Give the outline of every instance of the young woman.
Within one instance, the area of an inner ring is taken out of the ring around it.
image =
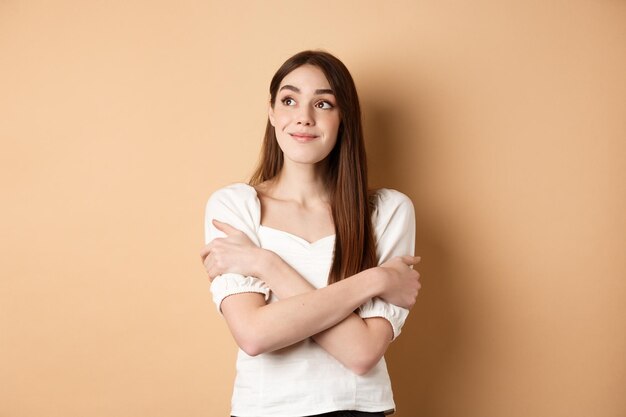
[[[231,414],[238,417],[353,416],[381,416],[395,411],[389,377],[383,355],[392,340],[397,337],[420,288],[419,273],[412,268],[420,259],[413,256],[415,225],[413,205],[404,194],[388,188],[368,193],[366,162],[358,97],[352,77],[343,63],[331,54],[321,51],[303,51],[289,58],[278,70],[271,81],[267,124],[260,163],[249,184],[237,183],[219,189],[210,196],[206,208],[205,232],[207,244],[200,253],[210,279],[213,298],[239,347]]]

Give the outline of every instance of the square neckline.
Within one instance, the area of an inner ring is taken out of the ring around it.
[[[308,246],[314,246],[321,242],[331,238],[336,238],[336,233],[322,237],[314,241],[310,241],[302,237],[292,233],[279,229],[268,226],[261,224],[261,203],[256,188],[249,184],[245,183],[244,184],[251,188],[254,193],[255,198],[258,204],[259,228],[263,228],[270,231],[286,235]]]
[[[259,228],[261,228],[277,233],[286,235],[308,246],[315,246],[321,242],[331,238],[335,238],[336,234],[328,235],[311,242],[299,236],[289,232],[274,228],[260,224],[259,223]]]

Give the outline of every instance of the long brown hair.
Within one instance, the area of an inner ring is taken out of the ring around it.
[[[272,109],[275,105],[277,92],[283,78],[293,70],[303,65],[308,64],[318,67],[325,75],[334,93],[341,115],[341,119],[336,144],[327,157],[324,175],[326,185],[329,192],[332,213],[336,235],[333,261],[328,280],[328,285],[376,265],[376,251],[371,219],[371,207],[367,176],[366,156],[362,128],[360,107],[355,84],[347,68],[339,59],[327,52],[319,50],[306,50],[296,54],[287,60],[275,73],[270,83],[270,98]],[[275,137],[275,130],[268,119],[266,127],[259,163],[250,180],[250,185],[256,185],[273,178],[279,173],[283,165],[284,157]]]

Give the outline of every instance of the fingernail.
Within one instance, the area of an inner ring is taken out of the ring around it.
[[[418,262],[421,261],[421,257],[419,256],[416,257]]]

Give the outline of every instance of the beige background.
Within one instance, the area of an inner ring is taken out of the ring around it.
[[[353,73],[362,101],[373,185],[397,188],[414,199],[417,219],[417,253],[422,256],[423,290],[400,339],[393,344],[387,355],[400,417],[515,417],[519,416],[618,417],[626,416],[626,219],[626,3],[622,1],[342,1],[338,2],[76,1],[0,1],[0,243],[0,417],[188,417],[227,416],[234,370],[235,346],[213,306],[198,254],[203,242],[203,212],[206,199],[215,188],[247,178],[256,160],[265,121],[265,104],[270,77],[287,57],[306,48],[323,48],[340,57]]]

